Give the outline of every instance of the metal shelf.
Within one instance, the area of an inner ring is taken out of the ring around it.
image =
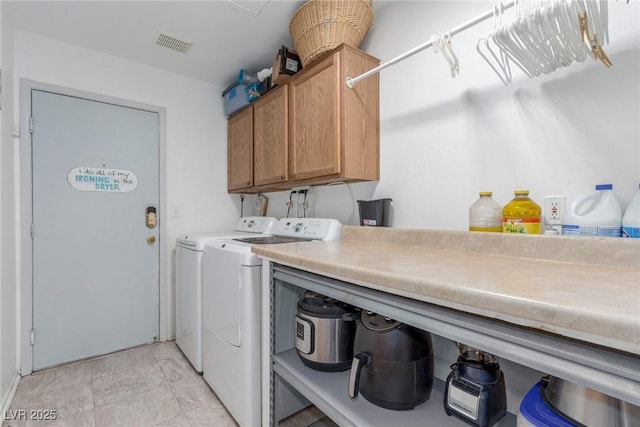
[[[572,340],[531,328],[525,328],[516,325],[394,295],[281,265],[275,264],[272,273],[275,284],[279,281],[317,292],[384,315],[449,339],[477,347],[514,362],[576,383],[591,388],[636,405],[640,405],[640,358],[584,342]]]
[[[438,380],[434,386],[428,401],[409,411],[396,411],[383,408],[370,403],[361,395],[354,399],[349,398],[347,391],[349,379],[349,371],[339,372],[321,372],[306,367],[300,360],[294,348],[273,356],[274,363],[273,368],[276,374],[295,388],[335,422],[341,426],[405,426],[442,427],[462,427],[468,425],[456,418],[447,416],[443,406],[443,390],[444,384]],[[501,423],[502,427],[515,424]],[[511,422],[515,417],[511,416]]]

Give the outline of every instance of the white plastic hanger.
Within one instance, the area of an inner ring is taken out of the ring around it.
[[[445,48],[450,59],[451,75],[455,78],[457,74],[459,74],[460,67],[459,66],[459,61],[453,49],[451,32],[447,31],[445,35]]]
[[[601,41],[605,44],[609,44],[608,16],[608,4],[607,0],[600,0],[599,4],[600,6],[600,11],[601,33],[602,31],[601,37]]]
[[[451,35],[449,31],[446,36],[444,33],[439,33],[433,36],[432,37],[434,51],[436,54],[440,52],[448,63],[451,71],[451,75],[454,79],[459,72],[459,62],[457,57],[453,49],[451,41]]]
[[[498,33],[500,37],[499,38],[505,51],[511,55],[511,59],[515,61],[525,72],[530,78],[541,74],[543,69],[542,65],[538,57],[532,50],[533,48],[526,35],[527,15],[521,15],[507,26],[502,28]]]
[[[571,0],[557,0],[554,4],[554,9],[556,12],[556,18],[558,25],[565,40],[568,51],[573,55],[575,61],[582,62],[586,59],[590,51],[582,40],[581,35],[580,23],[577,17],[579,13],[575,2]]]
[[[476,46],[476,50],[498,76],[506,87],[511,82],[512,78],[510,66],[509,62],[509,58],[502,48],[494,41],[495,31],[501,23],[503,11],[502,2],[499,9],[497,5],[494,8],[494,31],[485,37],[478,39]],[[493,61],[482,52],[481,45],[484,45],[495,61],[495,66]],[[491,39],[499,52],[499,57],[490,46],[490,41]]]

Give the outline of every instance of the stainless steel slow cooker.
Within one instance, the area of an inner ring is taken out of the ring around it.
[[[359,309],[348,304],[309,290],[299,298],[297,306],[297,313],[295,317],[295,345],[299,356],[305,365],[317,370],[326,371],[343,371],[350,367],[353,354],[353,343]]]

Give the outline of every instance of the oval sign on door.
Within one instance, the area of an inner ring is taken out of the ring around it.
[[[114,192],[129,192],[134,190],[138,184],[138,180],[136,176],[133,172],[127,170],[79,166],[71,169],[68,174],[67,178],[70,185],[74,188],[81,191]]]

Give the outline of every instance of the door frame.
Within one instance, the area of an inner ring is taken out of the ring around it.
[[[160,256],[159,263],[158,305],[159,341],[165,341],[168,335],[168,304],[171,299],[168,296],[168,276],[166,267],[168,260],[168,252],[164,239],[167,234],[166,183],[166,109],[162,107],[96,93],[20,78],[20,145],[19,149],[20,163],[20,212],[18,216],[20,220],[20,283],[18,343],[19,347],[20,372],[22,376],[31,374],[33,366],[33,347],[30,341],[30,332],[33,327],[33,242],[31,238],[32,208],[32,142],[30,130],[30,120],[32,107],[31,96],[32,89],[125,107],[157,113],[159,121],[159,162],[158,166],[159,178],[159,228],[158,235]]]

